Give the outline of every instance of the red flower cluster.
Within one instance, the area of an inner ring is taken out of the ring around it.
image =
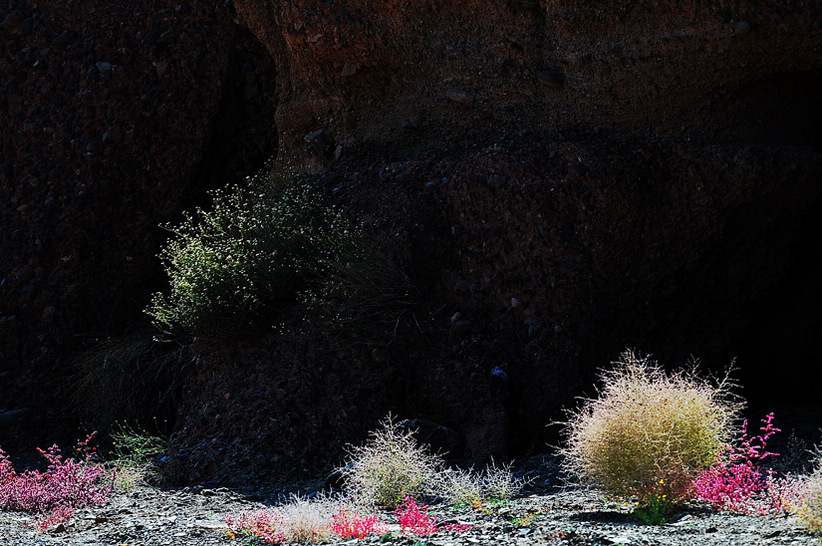
[[[365,517],[358,517],[356,513],[351,513],[347,510],[340,508],[337,514],[332,517],[331,530],[342,539],[356,538],[361,539],[371,534],[382,534],[387,532],[387,528],[378,522],[378,518],[377,514]]]
[[[694,484],[698,499],[710,502],[715,510],[729,510],[747,513],[754,509],[762,514],[782,509],[781,501],[775,490],[772,472],[761,469],[760,463],[767,458],[778,454],[766,451],[767,442],[779,429],[772,425],[773,413],[762,420],[761,434],[750,439],[747,435],[747,419],[743,424],[739,447],[728,449],[729,454],[726,458],[710,468],[700,473]]]
[[[409,533],[419,536],[426,536],[434,534],[440,530],[457,531],[463,531],[471,528],[471,526],[463,524],[443,524],[437,527],[437,516],[429,516],[428,511],[428,507],[424,504],[418,506],[413,498],[406,496],[402,507],[397,507],[396,516],[400,524],[402,533]]]

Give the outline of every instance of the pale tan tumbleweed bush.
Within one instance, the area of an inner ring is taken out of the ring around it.
[[[730,391],[735,386],[729,378],[729,371],[719,382],[701,378],[697,374],[695,365],[690,369],[667,373],[649,356],[640,357],[634,351],[625,351],[611,368],[601,373],[602,386],[598,397],[584,400],[579,408],[568,413],[569,419],[565,424],[567,439],[563,452],[568,470],[587,484],[600,488],[607,494],[622,498],[635,498],[641,502],[652,495],[666,495],[669,502],[678,502],[687,498],[695,475],[715,462],[720,451],[731,441],[733,427],[742,404]]]

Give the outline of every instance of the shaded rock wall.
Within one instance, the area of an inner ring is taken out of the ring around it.
[[[161,288],[163,280],[156,254],[166,235],[157,225],[179,220],[181,210],[202,202],[206,191],[254,171],[276,148],[276,134],[263,119],[274,112],[272,64],[251,35],[233,22],[230,8],[213,2],[116,1],[46,2],[13,1],[0,9],[0,226],[0,407],[36,406],[45,404],[69,370],[65,363],[86,340],[119,333],[144,319],[141,311],[153,289]]]
[[[752,323],[759,319],[750,312],[795,260],[794,243],[807,229],[820,195],[822,155],[811,147],[670,144],[593,139],[583,143],[530,142],[523,140],[439,159],[425,158],[343,166],[322,176],[340,202],[378,232],[417,284],[421,300],[392,343],[384,347],[354,345],[318,324],[303,323],[300,309],[284,334],[268,334],[227,351],[206,350],[188,387],[176,444],[190,463],[188,479],[235,479],[247,468],[251,473],[307,470],[315,476],[340,457],[343,444],[360,437],[386,413],[429,419],[458,431],[467,449],[453,454],[479,462],[489,457],[518,454],[557,441],[558,427],[545,427],[582,393],[593,394],[594,371],[616,357],[627,345],[656,353],[668,364],[684,364],[691,354],[701,356],[714,370],[727,367]],[[800,363],[783,362],[784,366],[809,376]]]
[[[804,259],[799,249],[818,232],[812,219],[820,203],[821,10],[817,3],[556,1],[428,2],[328,2],[235,0],[238,17],[266,46],[278,64],[280,159],[323,171],[322,182],[351,214],[375,228],[381,246],[409,271],[422,296],[415,323],[386,348],[343,349],[332,341],[289,349],[285,340],[269,361],[257,351],[224,357],[206,351],[182,413],[178,445],[190,458],[189,477],[202,480],[233,460],[202,437],[245,437],[248,453],[275,452],[280,470],[322,466],[340,455],[340,443],[371,426],[388,411],[443,423],[462,434],[469,459],[542,448],[558,431],[544,428],[582,393],[592,394],[593,373],[629,345],[656,353],[670,364],[681,364],[694,354],[718,370],[743,353],[743,378],[752,382],[761,366],[744,346],[756,331],[767,346],[768,317],[756,316],[770,293]],[[219,421],[197,417],[225,390],[253,397],[260,384],[236,374],[215,390],[201,389],[204,378],[239,361],[277,382],[347,384],[349,388],[321,392],[321,401],[292,392],[257,403],[257,414],[280,416],[300,412],[294,423],[331,431],[322,441],[293,427],[262,425],[266,439],[243,433],[246,416],[238,405]],[[792,377],[809,374],[807,358],[785,363]],[[333,363],[355,370],[349,383]],[[321,147],[304,136],[324,130]],[[304,369],[290,364],[299,354],[311,365]]]
[[[556,440],[556,428],[546,428],[578,394],[591,393],[594,371],[630,345],[680,364],[692,353],[721,368],[735,355],[756,357],[745,343],[792,335],[769,327],[765,312],[789,318],[798,306],[780,306],[775,297],[798,297],[786,278],[813,284],[813,264],[804,267],[803,247],[813,248],[820,195],[822,114],[822,11],[816,2],[507,0],[450,2],[256,0],[164,2],[20,2],[0,6],[3,133],[0,137],[0,383],[4,406],[59,407],[61,400],[48,399],[83,338],[127,331],[163,278],[155,256],[164,235],[156,226],[203,201],[204,191],[250,174],[268,155],[322,173],[318,181],[345,211],[372,228],[377,244],[410,275],[420,295],[416,306],[397,320],[397,334],[388,346],[340,336],[296,304],[277,318],[286,328],[256,330],[238,342],[194,348],[200,359],[186,381],[174,439],[183,479],[201,481],[321,470],[338,461],[343,443],[358,440],[388,411],[445,424],[463,437],[467,459],[521,453]],[[794,377],[810,361],[794,351]],[[743,371],[762,370],[741,360]]]

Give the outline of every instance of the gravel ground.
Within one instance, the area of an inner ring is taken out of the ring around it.
[[[443,532],[424,539],[400,536],[398,526],[388,525],[393,534],[388,540],[375,536],[360,540],[345,541],[346,544],[392,544],[467,545],[478,544],[519,546],[529,544],[574,545],[800,545],[820,545],[822,541],[807,532],[794,517],[767,517],[720,513],[697,507],[674,517],[671,523],[659,526],[642,525],[630,517],[628,507],[606,499],[595,491],[560,485],[542,470],[533,468],[524,472],[532,481],[522,496],[509,502],[486,506],[485,511],[436,505],[431,511],[443,522],[469,523],[473,528],[462,532]],[[44,533],[26,527],[32,521],[30,515],[0,512],[0,543],[11,546],[119,545],[138,546],[198,546],[222,544],[249,545],[249,540],[232,539],[226,535],[225,515],[233,512],[248,511],[269,505],[284,494],[279,488],[206,489],[196,487],[177,490],[142,488],[116,495],[104,506],[79,510],[71,523]]]

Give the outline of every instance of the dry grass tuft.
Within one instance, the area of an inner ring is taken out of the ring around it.
[[[476,473],[470,470],[456,469],[448,469],[441,474],[439,484],[440,495],[447,502],[454,505],[466,505],[471,506],[486,500],[486,496],[481,479]]]
[[[511,470],[511,464],[499,466],[492,460],[491,464],[487,466],[481,477],[484,494],[487,499],[508,500],[518,495],[526,484],[524,480],[514,476]]]
[[[173,416],[177,400],[177,393],[185,367],[194,360],[187,346],[169,342],[159,342],[154,339],[155,332],[151,329],[137,331],[124,337],[104,340],[88,351],[79,356],[73,363],[76,372],[73,378],[67,385],[66,394],[75,413],[97,430],[105,433],[117,421],[140,423],[144,424]]]
[[[141,486],[152,485],[161,485],[165,478],[155,464],[156,458],[168,450],[169,446],[167,441],[161,437],[150,434],[144,429],[134,428],[122,423],[116,423],[111,434],[112,448],[108,455],[110,461],[107,465],[116,471],[116,478],[114,484],[115,490],[122,492],[130,491]]]
[[[524,481],[514,476],[511,470],[511,465],[497,466],[494,461],[481,472],[476,472],[472,470],[454,469],[447,469],[441,473],[437,483],[438,494],[450,504],[464,504],[469,506],[491,500],[504,501],[515,497],[521,490],[524,485]]]
[[[341,510],[350,509],[350,503],[342,497],[317,496],[310,498],[294,496],[285,504],[272,508],[253,511],[227,517],[227,524],[231,535],[258,538],[270,543],[325,543],[331,541],[335,536],[332,530],[333,517]]]

